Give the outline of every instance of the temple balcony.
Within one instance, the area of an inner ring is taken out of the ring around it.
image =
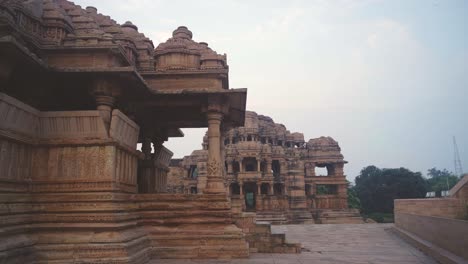
[[[262,177],[262,173],[257,171],[251,171],[247,172],[239,172],[237,177],[238,179],[238,180],[255,179],[260,179]]]

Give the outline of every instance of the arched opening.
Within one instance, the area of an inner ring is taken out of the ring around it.
[[[315,176],[328,176],[328,171],[326,166],[324,165],[317,164],[315,167]]]
[[[243,185],[243,190],[246,208],[246,211],[255,211],[256,209],[256,198],[258,189],[257,188],[257,184],[253,182],[245,182]]]
[[[266,195],[269,194],[270,186],[270,184],[268,183],[262,183],[260,187],[261,187],[261,193],[262,195]]]
[[[240,167],[239,162],[235,161],[233,163],[233,173],[239,173],[240,171]]]
[[[316,188],[316,191],[317,195],[335,195],[339,192],[338,191],[337,185],[325,184],[318,184]]]
[[[280,183],[276,183],[272,186],[274,186],[274,195],[283,195],[283,184]]]
[[[190,165],[189,169],[188,170],[188,178],[191,179],[197,179],[198,175],[198,170],[197,165]]]
[[[236,182],[232,183],[231,183],[230,187],[230,191],[231,195],[240,195],[240,187],[238,183]]]
[[[260,171],[264,173],[268,173],[267,170],[267,165],[265,161],[262,161],[260,164]]]
[[[247,141],[252,141],[252,136],[250,135],[247,136]]]
[[[257,161],[256,158],[250,157],[246,158],[244,158],[243,163],[244,163],[245,171],[248,172],[258,171],[257,165]]]
[[[280,172],[281,166],[279,161],[277,160],[273,160],[272,163],[272,167],[273,175],[274,177],[278,177],[280,176]]]
[[[190,189],[190,193],[193,194],[197,194],[197,187],[191,187]]]
[[[308,196],[312,194],[311,190],[312,191],[311,185],[309,184],[305,184],[305,192],[307,196]]]

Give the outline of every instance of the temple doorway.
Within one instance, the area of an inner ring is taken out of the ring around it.
[[[249,183],[244,183],[243,187],[244,189],[244,195],[245,199],[246,211],[256,211],[256,203],[257,189],[257,185],[256,183],[248,182]]]

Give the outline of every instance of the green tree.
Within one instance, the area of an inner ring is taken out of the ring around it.
[[[356,184],[355,189],[361,204],[363,213],[367,214],[372,213],[393,213],[393,205],[394,199],[409,198],[424,198],[427,189],[425,180],[419,172],[413,172],[405,168],[380,169],[375,166],[369,166],[362,169],[360,175],[356,177],[355,182]]]
[[[347,190],[348,198],[348,206],[349,208],[358,209],[360,210],[361,208],[361,203],[356,191],[354,187],[353,186],[349,186]]]
[[[436,196],[440,196],[442,190],[449,190],[459,181],[459,177],[456,176],[451,172],[445,169],[441,170],[438,169],[434,167],[434,168],[429,169],[427,174],[428,178],[427,181],[428,187],[428,191],[431,191],[436,192]]]

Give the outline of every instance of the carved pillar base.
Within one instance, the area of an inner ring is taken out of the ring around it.
[[[207,167],[207,184],[204,193],[211,194],[227,193],[226,192],[226,188],[225,188],[221,170],[220,171],[221,166],[218,161],[217,161],[213,159],[209,161],[208,160]]]

